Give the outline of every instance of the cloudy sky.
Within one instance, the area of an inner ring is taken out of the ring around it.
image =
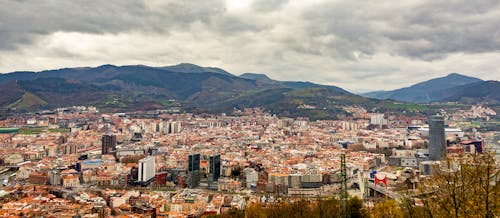
[[[76,1],[58,0],[0,0],[0,72],[27,70],[35,71],[65,67],[94,66],[105,64],[126,65],[139,64],[162,66],[184,63],[219,67],[238,75],[247,72],[265,73],[273,79],[311,81],[324,84],[337,85],[350,90],[360,91],[398,88],[421,81],[455,72],[486,79],[500,80],[500,0],[451,0],[447,1],[433,0],[376,1],[356,0],[225,0],[148,0],[140,1],[130,0]]]

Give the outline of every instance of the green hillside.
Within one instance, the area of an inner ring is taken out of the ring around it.
[[[21,98],[15,102],[7,106],[7,108],[19,110],[23,110],[34,109],[47,105],[48,103],[37,96],[29,92],[25,92]]]

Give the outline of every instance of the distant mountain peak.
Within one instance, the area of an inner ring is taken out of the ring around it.
[[[478,82],[480,82],[483,80],[476,78],[467,76],[456,73],[451,73],[446,76],[435,78],[415,84],[411,86],[398,89],[390,91],[379,91],[362,94],[366,97],[381,99],[390,99],[402,101],[413,102],[428,102],[440,100],[446,98],[448,94],[445,90],[455,87]]]
[[[469,76],[457,73],[453,72],[455,73],[451,73],[444,77],[441,78],[467,78],[479,80],[479,79]]]
[[[478,82],[482,81],[483,80],[473,77],[467,76],[460,74],[456,73],[452,73],[445,76],[432,79],[422,82],[416,84],[411,87],[419,87],[426,88],[432,90],[440,90],[448,88],[455,86],[463,85],[471,83]]]
[[[447,77],[454,76],[464,76],[464,75],[457,73],[451,73],[447,75]]]
[[[228,76],[235,76],[230,73],[222,69],[213,67],[204,67],[189,63],[181,63],[179,64],[170,66],[160,67],[158,68],[161,69],[168,70],[173,72],[188,73],[215,73],[222,74]]]
[[[488,81],[484,81],[473,83],[468,84],[460,86],[447,90],[449,93],[448,97],[441,101],[451,101],[464,103],[469,104],[487,103],[496,104],[500,104],[500,81],[489,80]]]
[[[257,80],[268,81],[274,81],[266,75],[267,74],[257,73],[244,73],[239,76],[239,77],[247,79]]]
[[[110,64],[104,64],[97,67],[98,68],[116,68],[117,66]],[[72,69],[70,68],[63,68],[66,69]]]
[[[175,65],[169,66],[172,67],[191,67],[202,68],[201,66],[190,63],[180,63]]]

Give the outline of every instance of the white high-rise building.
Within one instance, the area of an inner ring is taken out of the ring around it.
[[[176,121],[170,123],[170,132],[175,134],[176,133],[180,133],[181,131],[181,123],[179,122],[174,122]]]
[[[378,125],[382,126],[383,125],[387,125],[388,123],[387,119],[384,118],[384,114],[373,114],[372,116],[371,114],[370,124],[374,125]]]
[[[138,173],[138,181],[141,182],[146,182],[153,178],[154,177],[156,172],[155,167],[155,157],[151,156],[149,156],[139,160]]]
[[[177,121],[163,121],[161,124],[160,132],[161,132],[164,134],[172,134],[179,133],[182,131],[182,127],[181,122]]]

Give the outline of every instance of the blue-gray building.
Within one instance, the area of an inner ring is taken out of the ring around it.
[[[443,116],[439,115],[434,115],[429,117],[429,146],[428,144],[429,152],[429,159],[434,161],[441,160],[445,157],[446,148],[445,133],[445,129],[444,120]]]
[[[190,188],[194,188],[198,186],[200,181],[200,154],[193,154],[188,156],[188,179],[187,186]]]
[[[208,177],[209,187],[211,189],[217,189],[217,182],[220,177],[221,173],[221,158],[220,154],[216,154],[218,155],[213,155],[209,157],[209,179]]]

